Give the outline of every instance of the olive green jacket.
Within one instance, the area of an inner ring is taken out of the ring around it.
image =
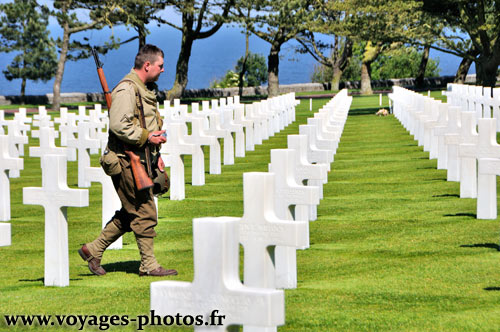
[[[157,109],[157,101],[155,92],[148,89],[145,85],[139,78],[133,68],[112,91],[112,104],[109,113],[109,130],[108,149],[122,157],[126,156],[124,152],[124,143],[127,144],[129,149],[139,154],[144,162],[144,152],[149,132],[161,130],[162,125],[162,121]],[[136,91],[140,94],[142,102],[144,113],[146,128],[141,128],[140,115],[138,107],[139,102]],[[158,152],[158,148],[150,146],[151,153],[155,156]]]

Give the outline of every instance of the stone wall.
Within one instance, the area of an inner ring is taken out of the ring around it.
[[[185,90],[184,97],[189,98],[197,98],[204,97],[208,98],[217,97],[225,97],[238,95],[239,89],[235,88],[214,89],[209,88],[205,89],[193,89]],[[324,91],[330,89],[330,83],[303,83],[299,84],[280,85],[280,93],[315,91]],[[95,102],[104,101],[103,93],[61,93],[61,103]],[[376,89],[384,87],[401,86],[411,88],[415,85],[415,78],[404,78],[406,79],[372,80],[372,88]],[[455,76],[441,76],[443,77],[425,78],[425,89],[445,88],[447,83],[451,83]],[[28,104],[43,104],[52,103],[53,97],[53,93],[43,95],[31,95],[25,97]],[[245,87],[243,90],[243,96],[267,95],[267,86],[261,86],[257,87]],[[20,96],[0,96],[0,105],[20,104]],[[360,89],[360,81],[354,81],[352,82],[341,82],[340,88]],[[466,83],[475,83],[475,75],[468,75]],[[167,89],[160,92],[160,98],[165,98]]]

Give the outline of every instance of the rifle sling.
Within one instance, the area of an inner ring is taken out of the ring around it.
[[[144,111],[141,94],[140,93],[137,88],[134,81],[129,79],[123,79],[122,82],[131,82],[134,88],[136,95],[136,105],[139,111],[139,115],[141,128],[146,129],[146,125]],[[147,141],[145,144],[145,151],[146,167],[148,175],[152,180],[153,177],[152,172],[151,157],[149,144]]]

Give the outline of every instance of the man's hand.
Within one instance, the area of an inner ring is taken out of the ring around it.
[[[165,130],[160,130],[162,131],[154,131],[150,133],[149,134],[148,138],[148,142],[154,145],[161,145],[161,144],[166,142],[167,141],[166,136],[163,136],[164,133],[165,135]]]
[[[158,157],[158,161],[157,163],[159,171],[163,173],[164,171],[165,165],[161,157],[161,156]]]

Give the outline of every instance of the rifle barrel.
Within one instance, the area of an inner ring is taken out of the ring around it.
[[[102,65],[99,59],[96,47],[92,47],[91,50],[92,53],[96,64],[97,68],[102,68]]]

